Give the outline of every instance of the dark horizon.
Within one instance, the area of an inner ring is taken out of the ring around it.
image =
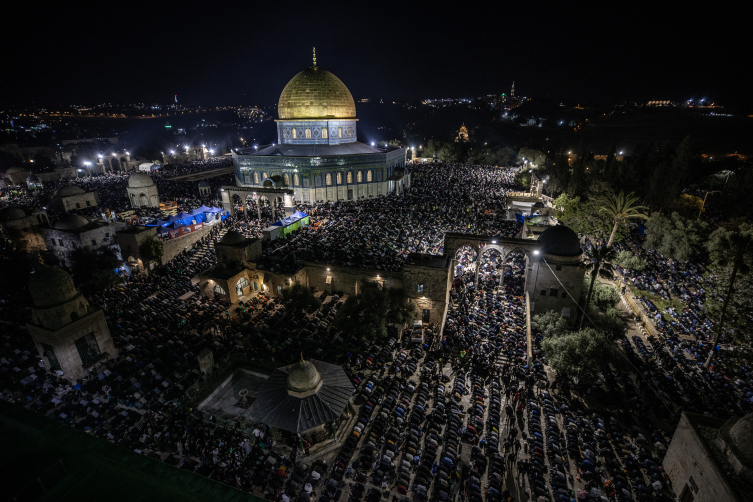
[[[169,103],[177,93],[180,102],[212,106],[240,104],[263,105],[275,104],[283,87],[294,75],[312,64],[312,46],[317,48],[317,64],[338,76],[348,87],[356,100],[367,97],[409,101],[430,98],[468,98],[507,92],[515,80],[517,95],[595,104],[628,101],[707,99],[729,106],[751,102],[741,80],[737,48],[746,48],[741,16],[731,16],[717,8],[701,11],[677,11],[660,5],[623,12],[613,6],[494,7],[453,11],[385,6],[360,12],[338,8],[312,11],[290,5],[276,11],[255,10],[249,5],[201,7],[160,5],[124,10],[114,7],[91,10],[72,10],[68,4],[55,4],[31,17],[15,18],[5,32],[7,80],[0,104],[18,107],[105,103]]]

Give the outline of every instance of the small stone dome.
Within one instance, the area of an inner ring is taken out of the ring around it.
[[[68,301],[76,297],[79,293],[75,288],[73,280],[71,276],[61,268],[48,266],[40,263],[37,267],[35,272],[31,276],[29,284],[29,289],[35,306],[39,307],[43,307],[55,305]]]
[[[129,178],[128,184],[129,188],[141,188],[154,186],[154,182],[150,176],[145,173],[139,172],[132,174]]]
[[[26,181],[30,183],[40,183],[40,181],[39,177],[34,174],[30,174],[32,175],[28,176]]]
[[[198,187],[202,188],[206,188],[211,186],[209,182],[205,180],[199,182]]]
[[[74,185],[68,185],[61,188],[55,193],[55,197],[58,198],[74,195],[78,195],[86,192],[82,189]]]
[[[246,237],[241,233],[237,231],[228,231],[223,238],[221,242],[222,244],[233,245],[241,243],[245,241]]]
[[[316,388],[321,382],[321,375],[313,364],[309,361],[302,360],[293,365],[290,370],[286,382],[288,390],[301,393],[309,391]]]
[[[54,224],[54,228],[58,230],[76,230],[80,228],[84,227],[89,224],[89,220],[80,215],[70,214],[65,216],[59,220]]]
[[[7,174],[11,174],[16,173],[27,172],[27,169],[26,169],[19,167],[14,166],[9,168],[4,172]]]
[[[729,435],[738,451],[748,465],[753,465],[753,413],[748,413],[747,415],[739,419],[735,425],[730,428]]]
[[[563,225],[556,225],[548,228],[539,236],[538,241],[542,246],[542,252],[545,254],[564,257],[572,257],[579,256],[583,253],[576,233],[571,229]]]
[[[3,208],[0,212],[0,221],[11,221],[19,219],[26,217],[26,213],[19,207],[11,207]]]

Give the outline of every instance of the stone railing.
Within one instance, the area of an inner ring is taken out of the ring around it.
[[[531,316],[529,296],[528,292],[525,293],[526,313],[526,327],[527,349],[527,359],[529,367],[532,363],[532,345],[531,322]]]

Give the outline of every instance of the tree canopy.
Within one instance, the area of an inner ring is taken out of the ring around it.
[[[382,289],[379,283],[364,279],[362,285],[359,289],[359,294],[349,296],[339,310],[335,321],[337,329],[342,330],[343,334],[359,338],[364,337],[371,340],[386,336],[388,323],[404,324],[413,321],[416,315],[413,302],[408,296],[406,291],[401,288]]]
[[[311,292],[309,288],[299,283],[295,283],[290,286],[286,287],[281,290],[282,302],[285,306],[287,311],[291,313],[300,313],[309,309],[318,309],[321,305],[321,301]]]
[[[69,254],[72,273],[77,282],[84,284],[87,288],[98,290],[111,288],[120,283],[120,277],[115,273],[115,269],[120,266],[120,261],[117,257],[114,251],[108,248],[103,248],[96,250],[88,250],[84,248],[77,248]]]
[[[753,264],[753,226],[746,223],[740,225],[736,231],[731,231],[723,227],[717,228],[710,236],[706,245],[715,266],[725,271],[720,273],[724,279],[724,274],[728,273],[726,280],[727,285],[719,284],[724,288],[723,295],[715,295],[718,299],[710,301],[711,312],[719,314],[719,319],[715,327],[714,347],[724,332],[725,323],[730,312],[730,305],[735,305],[732,301],[735,291],[736,280],[738,276],[745,277],[749,275]],[[711,350],[703,367],[709,368],[715,350]]]
[[[537,149],[524,147],[519,150],[518,156],[520,164],[524,164],[526,160],[531,164],[533,168],[541,167],[545,164],[547,157],[545,153]]]
[[[621,349],[613,342],[593,328],[588,327],[574,332],[568,332],[555,336],[545,338],[542,347],[551,367],[563,375],[575,378],[584,383],[597,381],[602,367],[606,365],[622,366]]]
[[[149,236],[139,245],[139,253],[145,264],[151,261],[159,261],[162,257],[164,253],[164,244],[153,236]]]
[[[647,262],[643,259],[626,250],[622,250],[618,255],[615,262],[623,268],[630,270],[635,270],[639,271],[644,270],[647,266]]]
[[[594,197],[583,202],[579,196],[572,197],[564,193],[553,201],[554,206],[558,209],[557,216],[560,221],[578,233],[586,235],[594,241],[608,238],[614,230],[614,221],[608,214],[598,210],[602,206],[601,197]],[[614,238],[615,243],[621,241],[627,233],[627,227],[623,221],[617,228]]]
[[[648,221],[646,232],[646,239],[644,243],[644,249],[653,249],[663,255],[671,258],[680,262],[686,262],[704,252],[704,245],[709,235],[709,229],[708,224],[702,221],[692,220],[681,216],[674,211],[668,218],[660,213],[654,213]]]
[[[629,220],[642,219],[648,219],[648,215],[644,213],[648,208],[637,204],[638,198],[633,192],[627,194],[621,190],[618,194],[607,192],[599,199],[600,207],[597,209],[608,216],[613,220],[613,227],[606,247],[610,247],[614,241],[619,226]]]

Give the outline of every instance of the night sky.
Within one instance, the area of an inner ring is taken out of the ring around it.
[[[208,2],[196,7],[186,3],[101,2],[84,9],[65,1],[41,4],[26,15],[8,16],[0,37],[4,37],[2,105],[39,105],[150,102],[167,103],[176,93],[182,103],[272,105],[289,79],[311,63],[311,48],[316,45],[318,65],[338,75],[358,100],[365,97],[409,100],[442,97],[469,97],[506,92],[515,79],[517,95],[594,104],[622,101],[709,99],[729,105],[749,102],[743,78],[750,65],[750,45],[742,13],[715,7],[694,11],[692,3],[678,4],[679,9],[663,7],[660,1],[643,8],[631,3],[617,9],[612,2],[589,3],[588,7],[529,2],[524,7],[496,1],[491,8],[475,2],[455,2],[452,8],[430,8],[449,4],[421,2],[421,7],[362,2],[245,3]]]

